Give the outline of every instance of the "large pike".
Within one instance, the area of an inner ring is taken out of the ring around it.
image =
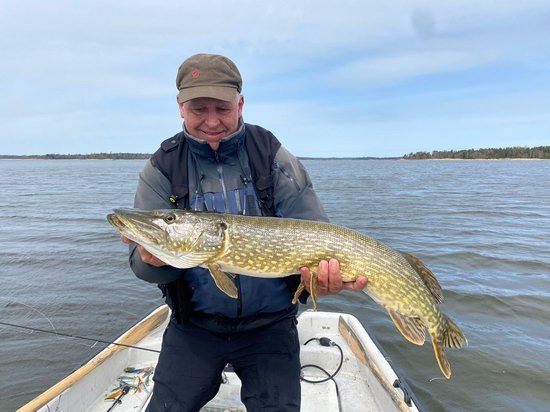
[[[446,378],[451,378],[451,369],[443,349],[448,346],[458,348],[468,341],[460,330],[437,306],[443,300],[441,288],[435,276],[417,259],[411,255],[396,251],[375,240],[350,229],[327,223],[293,219],[258,217],[178,210],[143,211],[134,209],[119,209],[108,215],[108,221],[125,236],[146,248],[151,253],[169,265],[179,268],[188,268],[198,266],[208,268],[218,287],[228,295],[236,299],[237,293],[235,285],[226,273],[262,277],[283,277],[298,273],[301,267],[307,267],[315,274],[319,261],[334,258],[339,261],[343,281],[351,282],[361,275],[365,275],[369,280],[363,291],[385,308],[396,326],[406,339],[417,345],[423,345],[427,327],[439,366]]]

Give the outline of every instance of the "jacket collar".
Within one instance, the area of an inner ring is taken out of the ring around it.
[[[185,123],[183,128],[184,134],[188,142],[190,151],[195,155],[209,159],[223,161],[229,158],[244,144],[245,132],[245,125],[241,118],[239,128],[236,132],[225,138],[221,141],[217,151],[212,150],[212,149],[208,143],[189,134],[185,128]]]

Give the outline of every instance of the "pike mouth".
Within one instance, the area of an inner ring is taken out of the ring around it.
[[[107,215],[108,222],[124,236],[133,241],[144,246],[151,246],[159,244],[161,238],[162,240],[164,231],[152,222],[148,220],[146,214],[144,217],[144,212],[133,209],[115,209],[113,213]]]
[[[114,227],[117,229],[121,230],[126,229],[126,225],[124,223],[115,213],[112,213],[107,216],[107,218],[108,222]]]

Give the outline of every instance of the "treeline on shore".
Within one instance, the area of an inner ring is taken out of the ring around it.
[[[102,160],[123,160],[146,159],[150,158],[153,154],[143,153],[93,153],[91,154],[57,154],[35,155],[0,155],[0,160],[5,159],[30,159],[53,160],[63,159]],[[318,157],[299,157],[300,160],[397,160],[402,158],[400,157],[328,157],[324,158]]]
[[[484,149],[477,149],[441,151],[423,152],[410,153],[403,156],[403,159],[419,160],[430,159],[484,159],[488,160],[493,159],[550,159],[550,146],[540,146],[531,148],[525,147],[492,148]]]
[[[328,158],[310,157],[298,157],[302,160],[393,160],[401,159],[412,160],[437,159],[517,159],[550,159],[550,146],[541,146],[532,148],[522,147],[459,150],[422,152],[410,153],[401,157],[332,157]],[[82,160],[123,160],[148,159],[153,155],[149,153],[123,153],[101,152],[103,153],[79,154],[56,154],[34,155],[0,155],[0,160],[5,159],[24,159],[57,160],[79,159]]]
[[[123,160],[146,159],[150,158],[152,154],[142,153],[93,153],[89,154],[57,154],[35,155],[0,155],[0,159],[22,159],[61,160],[73,159],[82,160]]]

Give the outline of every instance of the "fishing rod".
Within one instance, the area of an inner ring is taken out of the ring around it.
[[[0,325],[29,330],[34,332],[38,332],[77,339],[108,344],[141,350],[146,351],[157,353],[160,353],[160,351],[154,349],[146,348],[109,341],[93,338],[85,337],[77,335],[72,334],[68,334],[55,331],[51,331],[47,330],[20,325],[0,321]]]

